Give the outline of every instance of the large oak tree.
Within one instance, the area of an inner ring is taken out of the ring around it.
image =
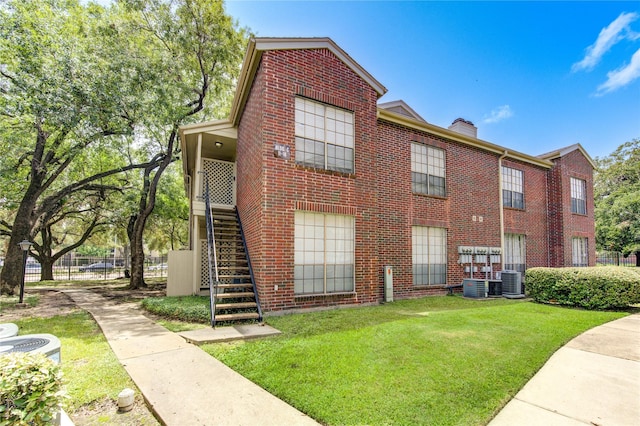
[[[596,227],[596,239],[599,249],[621,252],[625,255],[636,253],[636,266],[640,266],[640,139],[635,139],[621,145],[610,155],[602,159],[598,159],[598,170],[595,177]]]

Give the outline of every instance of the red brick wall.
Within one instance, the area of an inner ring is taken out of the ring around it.
[[[242,118],[238,127],[238,131],[236,163],[237,173],[236,183],[237,191],[237,207],[241,220],[256,280],[260,283],[263,279],[263,271],[265,267],[265,248],[262,243],[263,217],[262,209],[264,192],[263,147],[263,134],[261,130],[264,120],[263,114],[264,106],[264,99],[262,95],[265,83],[263,75],[258,74],[254,80]],[[262,288],[258,287],[260,300],[266,296]]]
[[[240,126],[238,146],[245,145],[252,153],[261,152],[261,159],[240,166],[242,152],[238,152],[239,187],[251,181],[254,188],[238,192],[240,213],[243,221],[260,222],[260,238],[252,237],[249,247],[262,305],[266,311],[327,305],[376,302],[380,300],[381,289],[377,284],[378,255],[376,234],[378,226],[376,213],[377,197],[370,185],[375,176],[376,165],[375,150],[376,130],[376,92],[327,49],[315,50],[265,51],[257,74],[258,87],[254,86],[241,122],[249,120],[250,124]],[[355,260],[356,291],[354,295],[315,296],[295,297],[293,277],[294,253],[294,214],[297,204],[303,202],[309,208],[323,209],[328,206],[337,212],[355,206],[356,247]],[[297,94],[349,110],[354,113],[355,131],[355,174],[346,174],[306,168],[295,164],[295,98]],[[273,152],[275,143],[290,147],[291,156],[289,160],[275,157]],[[255,193],[255,186],[261,189],[259,206],[253,194],[250,203],[240,202],[243,192]],[[258,120],[248,111],[259,111],[262,127],[255,125]],[[251,139],[248,143],[240,139]]]
[[[548,177],[551,181],[549,198],[550,204],[549,212],[550,234],[550,250],[552,254],[552,260],[549,266],[560,267],[572,265],[572,237],[584,237],[588,239],[589,259],[589,265],[594,267],[596,258],[595,249],[595,229],[593,183],[593,169],[591,165],[578,149],[563,156],[554,160],[554,166]],[[571,214],[571,177],[586,180],[587,215]]]
[[[549,262],[549,245],[547,219],[547,175],[550,169],[547,169],[516,161],[507,158],[503,160],[503,166],[523,171],[525,210],[509,208],[504,208],[504,227],[505,233],[522,234],[526,236],[526,267],[533,267],[547,266]]]

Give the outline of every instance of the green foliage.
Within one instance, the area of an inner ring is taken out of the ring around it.
[[[282,336],[241,343],[204,345],[204,349],[238,372],[322,423],[331,425],[360,424],[382,425],[387,424],[470,425],[486,424],[509,399],[524,385],[558,348],[583,331],[624,315],[616,312],[591,312],[503,299],[480,301],[457,297],[430,297],[365,308],[343,309],[266,318],[268,323],[283,332]]]
[[[203,323],[207,323],[210,321],[209,300],[207,297],[195,296],[181,296],[177,297],[169,297],[147,298],[142,301],[142,307],[152,313],[171,319],[190,322]]]
[[[527,292],[535,301],[543,303],[553,303],[590,309],[624,309],[634,304],[640,303],[640,273],[632,268],[610,267],[593,267],[589,268],[531,268],[526,271]]]
[[[609,156],[598,160],[598,169],[595,176],[594,187],[595,196],[596,240],[599,249],[622,252],[626,254],[633,253],[640,253],[640,139],[635,139],[622,145]]]
[[[90,315],[83,311],[79,311],[68,315],[45,318],[28,318],[16,321],[22,334],[37,333],[45,329],[50,333],[59,337],[63,354],[63,360],[61,367],[64,374],[64,381],[70,398],[68,410],[70,414],[82,407],[101,402],[106,398],[116,402],[118,393],[125,387],[135,389],[135,385],[130,378],[112,351],[100,329]]]
[[[0,356],[0,425],[42,425],[51,424],[54,417],[60,410],[66,394],[62,387],[62,373],[60,367],[53,361],[42,354],[29,352],[16,352]]]

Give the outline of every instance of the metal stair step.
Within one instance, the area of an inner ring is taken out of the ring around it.
[[[257,313],[237,313],[233,314],[224,314],[216,315],[215,318],[216,321],[229,321],[247,319],[259,319],[259,314]]]
[[[227,275],[219,274],[218,277],[220,280],[225,279],[249,279],[252,277],[249,275]]]

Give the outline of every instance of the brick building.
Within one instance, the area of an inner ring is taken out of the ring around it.
[[[191,202],[190,239],[191,250],[171,254],[169,272],[168,294],[194,294],[207,287],[209,272],[207,260],[204,191],[205,178],[209,183],[209,197],[218,216],[217,225],[237,210],[250,263],[241,274],[252,278],[262,307],[267,311],[345,304],[380,303],[384,297],[384,266],[393,266],[393,297],[404,298],[446,293],[446,286],[459,284],[473,274],[492,278],[499,270],[544,266],[594,265],[595,259],[593,200],[593,161],[579,144],[539,156],[527,155],[477,138],[477,128],[470,122],[459,118],[447,129],[429,123],[402,101],[377,103],[387,90],[329,38],[296,39],[260,38],[250,40],[229,119],[181,127],[185,181]],[[234,269],[221,258],[226,249],[221,242],[217,249],[220,272]],[[242,280],[222,272],[228,292]]]

